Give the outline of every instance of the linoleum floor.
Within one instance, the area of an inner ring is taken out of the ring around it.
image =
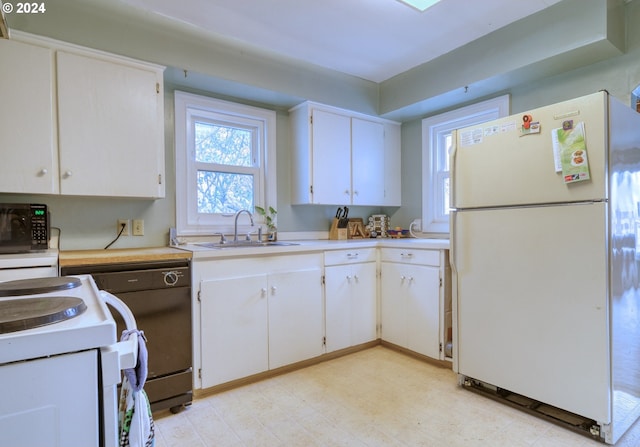
[[[456,376],[451,370],[425,362],[381,346],[372,348],[279,376],[194,401],[190,407],[176,415],[165,412],[155,413],[156,447],[257,447],[262,446],[277,447],[347,446],[352,447],[455,447],[459,446],[516,447],[585,447],[606,445],[589,438],[459,387]],[[615,447],[640,447],[640,424],[636,423]]]

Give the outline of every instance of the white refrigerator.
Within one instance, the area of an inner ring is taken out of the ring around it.
[[[638,279],[640,232],[640,115],[605,92],[600,92],[456,131],[450,158],[451,242],[454,324],[454,371],[458,373],[460,384],[549,418],[613,445],[640,415],[640,294]]]

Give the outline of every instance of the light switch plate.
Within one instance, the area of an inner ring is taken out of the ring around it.
[[[144,234],[144,220],[142,219],[134,219],[133,222],[132,228],[134,237],[135,236],[143,236]]]

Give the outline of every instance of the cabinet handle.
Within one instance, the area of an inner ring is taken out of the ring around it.
[[[39,176],[43,176],[47,174],[48,172],[49,171],[45,168],[44,168],[40,170],[38,174]]]
[[[356,196],[358,196],[358,191],[356,190],[354,190],[353,194]]]
[[[358,275],[354,275],[354,277],[353,277],[356,283],[359,282],[359,278]]]
[[[350,192],[347,188],[344,192],[345,195],[349,195],[350,193]]]
[[[261,287],[261,297],[263,297],[264,298],[267,294],[267,289],[263,287],[262,289]]]
[[[348,253],[347,256],[348,259],[354,259],[359,257],[359,253],[357,252],[355,253]]]
[[[64,172],[63,178],[68,178],[72,176],[73,174],[74,173],[70,170],[68,170]]]
[[[352,279],[351,275],[347,275],[346,278],[348,283],[351,283],[351,279]]]
[[[402,253],[400,254],[401,258],[412,258],[414,256],[413,253]]]
[[[275,295],[277,291],[277,287],[276,286],[272,286],[271,289],[271,294],[274,295]]]
[[[400,278],[402,283],[403,282],[407,279],[404,275],[403,275],[402,274]]]

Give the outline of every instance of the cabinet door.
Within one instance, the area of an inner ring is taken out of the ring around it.
[[[201,365],[202,389],[268,370],[268,356],[267,298],[267,275],[262,275],[225,279],[201,281]]]
[[[323,351],[323,327],[322,278],[322,272],[320,268],[309,269],[279,273],[269,275],[268,295],[269,335],[269,368],[272,369],[321,355]]]
[[[315,109],[312,112],[312,170],[313,204],[351,204],[351,117]]]
[[[402,267],[404,279],[401,284],[406,298],[407,310],[406,314],[407,318],[407,348],[418,353],[437,359],[439,358],[440,338],[439,323],[440,319],[439,296],[439,269],[434,267],[405,265]]]
[[[331,352],[351,346],[352,308],[352,287],[350,279],[351,275],[351,266],[339,265],[337,266],[325,267],[325,279],[326,351]]]
[[[54,112],[53,56],[51,50],[37,46],[6,39],[0,39],[0,103],[0,147],[2,151],[2,163],[0,163],[0,192],[31,193],[57,193],[59,189],[55,117]]]
[[[407,345],[406,311],[406,297],[403,288],[404,284],[402,268],[402,264],[383,262],[381,265],[381,331],[382,339],[391,343],[404,347]]]
[[[351,155],[352,191],[352,205],[379,205],[384,203],[385,187],[385,165],[384,124],[357,118],[352,118]]]
[[[351,345],[356,345],[377,339],[376,324],[377,326],[376,271],[376,263],[370,261],[369,263],[353,264],[351,267],[352,272],[351,279],[353,285],[351,297]]]
[[[60,173],[61,194],[155,198],[164,196],[164,125],[162,113],[163,98],[161,73],[112,61],[58,51],[57,57]]]

